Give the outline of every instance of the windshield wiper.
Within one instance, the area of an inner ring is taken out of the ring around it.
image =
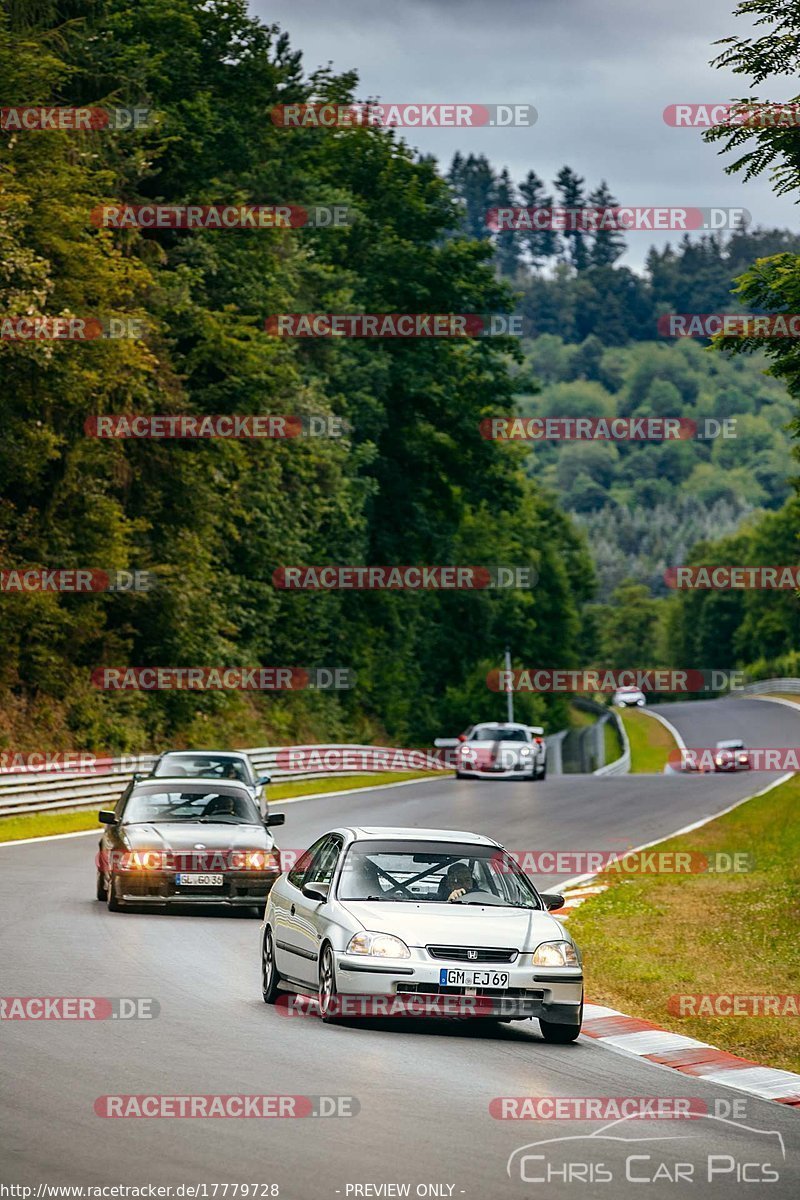
[[[212,823],[235,824],[252,824],[252,822],[237,818],[229,818],[222,816],[206,816],[193,819],[198,823]]]

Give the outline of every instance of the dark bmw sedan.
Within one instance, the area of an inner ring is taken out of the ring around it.
[[[271,814],[262,820],[249,788],[240,782],[160,778],[134,781],[128,786],[113,811],[100,811],[98,820],[106,826],[99,844],[97,864],[97,900],[106,900],[111,911],[119,911],[128,906],[214,905],[255,908],[260,915],[270,888],[281,872],[280,854],[268,827],[284,824],[284,814]]]

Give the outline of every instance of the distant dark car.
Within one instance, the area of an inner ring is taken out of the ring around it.
[[[285,814],[273,814],[263,819],[246,784],[229,780],[220,782],[178,778],[148,779],[131,782],[112,811],[100,811],[98,820],[105,825],[97,863],[97,900],[106,900],[111,911],[119,911],[128,906],[209,905],[256,908],[260,914],[267,896],[281,869],[280,854],[268,827],[284,824]]]
[[[167,751],[157,758],[149,774],[154,777],[173,777],[186,776],[192,778],[239,781],[247,786],[261,811],[265,811],[266,803],[265,787],[272,781],[268,774],[258,775],[248,755],[242,751]]]
[[[714,758],[714,772],[727,772],[752,769],[752,761],[742,740],[737,739],[716,742]]]

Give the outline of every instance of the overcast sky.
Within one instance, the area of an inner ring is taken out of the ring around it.
[[[520,0],[402,0],[390,4],[372,0],[251,0],[251,10],[266,22],[275,22],[288,32],[294,48],[302,50],[307,72],[330,61],[337,71],[356,69],[361,79],[359,97],[377,96],[388,102],[532,103],[540,114],[533,128],[404,130],[405,140],[447,165],[455,151],[484,153],[498,169],[506,165],[517,182],[532,168],[548,182],[566,162],[585,178],[589,190],[605,177],[620,203],[632,205],[745,207],[756,224],[797,228],[800,211],[788,198],[775,198],[765,177],[747,184],[724,173],[725,157],[701,140],[699,131],[667,127],[661,115],[667,104],[720,101],[749,92],[744,79],[709,66],[715,39],[748,31],[747,18],[733,18],[734,0]],[[650,243],[668,241],[670,235],[644,232],[628,234],[628,265],[639,267]],[[761,98],[786,99],[793,93],[788,79],[760,91]]]

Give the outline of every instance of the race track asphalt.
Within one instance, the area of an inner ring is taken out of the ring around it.
[[[796,1111],[703,1082],[599,1045],[585,1036],[569,1047],[544,1044],[535,1022],[477,1028],[465,1023],[389,1020],[326,1026],[313,1016],[290,1019],[260,1001],[257,922],[240,913],[111,913],[93,898],[95,834],[0,848],[0,993],[4,996],[150,996],[160,1003],[160,1015],[151,1021],[0,1021],[0,1183],[28,1185],[204,1184],[209,1198],[216,1183],[274,1185],[291,1200],[404,1194],[380,1185],[410,1185],[408,1194],[475,1198],[542,1196],[625,1197],[787,1197],[800,1195],[800,1116]],[[325,829],[348,823],[447,827],[487,832],[513,849],[614,849],[644,844],[727,807],[776,778],[756,773],[722,776],[561,777],[539,785],[443,780],[287,804],[281,846],[304,848]],[[494,1096],[695,1096],[727,1105],[740,1098],[743,1120],[629,1121],[599,1138],[597,1123],[499,1121],[488,1112]],[[104,1094],[269,1094],[356,1097],[357,1116],[295,1119],[105,1119],[94,1114],[94,1100]],[[725,700],[661,706],[691,746],[740,735],[751,745],[800,745],[800,712],[758,700]],[[552,1171],[550,1185],[521,1179],[519,1154],[507,1175],[508,1156],[526,1144],[553,1138],[578,1138],[532,1149],[523,1164],[527,1179]],[[775,1169],[779,1179],[762,1185],[740,1181],[744,1162],[751,1177]],[[538,879],[542,887],[564,878],[564,872]],[[709,1155],[720,1173],[707,1183]]]

